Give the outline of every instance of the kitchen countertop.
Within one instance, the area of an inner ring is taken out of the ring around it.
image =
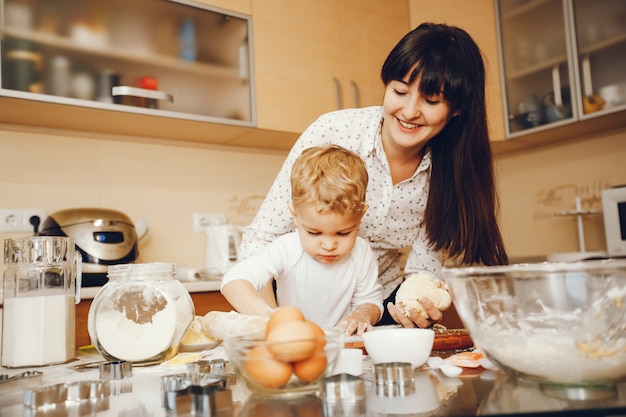
[[[229,393],[233,403],[212,415],[233,417],[296,416],[328,417],[337,416],[375,416],[382,417],[401,414],[415,416],[462,416],[531,415],[535,413],[546,413],[550,415],[587,416],[613,416],[626,415],[626,382],[618,386],[617,397],[611,400],[594,402],[561,399],[544,394],[536,383],[513,379],[500,370],[466,369],[460,377],[446,377],[438,370],[430,369],[426,366],[414,370],[414,393],[390,397],[379,395],[380,391],[374,380],[372,361],[366,356],[363,365],[364,372],[365,398],[351,401],[321,399],[314,395],[289,399],[271,399],[252,395],[239,380],[229,387]],[[161,376],[185,373],[194,361],[204,355],[209,359],[225,357],[224,351],[219,347],[200,353],[179,353],[174,359],[155,366],[134,367],[130,378],[111,380],[111,394],[99,400],[84,400],[77,404],[65,404],[63,410],[55,409],[23,410],[23,389],[52,386],[61,382],[68,384],[100,380],[97,364],[104,361],[95,350],[82,350],[75,361],[67,364],[29,369],[41,371],[43,375],[12,388],[5,382],[0,382],[0,407],[3,417],[23,417],[29,415],[114,416],[129,415],[143,417],[164,417],[168,415],[163,406],[163,395],[161,391]],[[0,374],[16,375],[27,370],[0,368]]]
[[[217,280],[198,280],[194,281],[180,281],[184,286],[190,293],[197,292],[212,292],[219,291],[220,287],[221,281]],[[102,288],[101,286],[85,287],[81,288],[81,299],[93,299],[98,292]]]

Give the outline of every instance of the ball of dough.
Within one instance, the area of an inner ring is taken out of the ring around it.
[[[193,321],[189,326],[184,335],[180,344],[186,346],[200,345],[215,342],[215,339],[212,338],[203,331],[201,322],[202,318],[201,316],[195,316]]]
[[[428,318],[428,315],[417,299],[424,297],[430,299],[436,308],[442,311],[450,307],[452,301],[447,284],[440,280],[432,278],[429,274],[421,272],[410,276],[402,283],[396,295],[395,303],[407,317],[410,317],[410,311],[415,310],[425,318]]]
[[[266,317],[242,314],[235,311],[226,312],[218,311],[209,311],[202,319],[202,328],[205,333],[217,340],[222,340],[228,337],[232,337],[260,333],[265,333],[268,318]]]

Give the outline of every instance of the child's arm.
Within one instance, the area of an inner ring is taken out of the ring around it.
[[[250,282],[242,279],[236,279],[226,284],[222,287],[221,292],[229,303],[240,313],[265,317],[269,317],[274,310],[270,304],[264,298],[255,288]]]
[[[335,328],[337,328],[345,332],[346,335],[351,335],[355,333],[360,336],[365,332],[371,330],[372,326],[380,320],[381,312],[377,305],[370,303],[366,303],[360,305],[354,310],[342,318]]]

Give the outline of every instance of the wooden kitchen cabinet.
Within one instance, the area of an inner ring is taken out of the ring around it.
[[[0,4],[2,75],[0,102],[3,108],[0,122],[64,129],[171,138],[195,138],[202,141],[223,143],[255,125],[253,63],[249,42],[251,29],[250,16],[190,1],[118,0],[71,0],[67,2],[51,2],[47,0],[6,0]],[[249,10],[245,0],[241,0],[233,6]],[[216,128],[207,133],[209,122]]]
[[[255,69],[258,127],[268,129],[299,133],[323,113],[341,108],[358,107],[381,104],[384,90],[379,73],[385,58],[395,44],[408,31],[408,3],[403,0],[383,2],[376,0],[321,0],[317,1],[297,0],[286,2],[278,0],[253,0]]]
[[[195,306],[195,315],[202,316],[211,311],[223,311],[227,312],[233,310],[233,307],[230,305],[219,291],[211,291],[207,292],[194,292],[190,293]],[[76,307],[76,348],[83,346],[90,345],[91,341],[88,332],[88,315],[92,300],[90,299],[83,299]]]
[[[626,107],[626,56],[623,52],[626,47],[626,3],[619,0],[569,0],[557,1],[535,0],[495,0],[502,64],[504,101],[507,126],[507,137],[513,138],[561,124],[571,124],[611,113],[622,112]],[[614,86],[619,97],[607,94],[607,86]]]

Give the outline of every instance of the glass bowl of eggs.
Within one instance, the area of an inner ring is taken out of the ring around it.
[[[331,375],[339,354],[344,345],[344,333],[336,329],[324,330],[314,323],[305,319],[301,316],[294,318],[287,316],[295,310],[283,308],[278,311],[285,314],[274,314],[268,322],[265,331],[249,335],[224,338],[223,345],[231,365],[237,375],[254,394],[270,396],[294,396],[310,394],[318,390],[320,380]]]

